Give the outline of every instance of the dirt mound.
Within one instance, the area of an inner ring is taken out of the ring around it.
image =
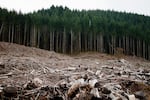
[[[0,42],[0,48],[2,52],[6,52],[6,53],[11,55],[12,53],[15,57],[15,55],[19,55],[22,56],[20,55],[27,56],[31,56],[35,55],[39,56],[43,56],[47,57],[53,53],[55,52],[51,52],[44,50],[39,49],[32,47],[28,47],[21,45],[9,43],[4,42]]]

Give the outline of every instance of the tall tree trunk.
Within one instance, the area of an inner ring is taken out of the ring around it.
[[[138,43],[139,47],[139,57],[141,57],[141,40],[139,40],[139,45]]]
[[[0,29],[0,37],[1,35],[3,30],[4,24],[3,22]]]
[[[103,44],[103,35],[101,33],[99,38],[100,40],[99,39],[100,45],[100,49],[99,47],[101,54],[103,51],[103,47],[104,49]]]
[[[139,40],[137,38],[137,45],[136,43],[137,47],[136,50],[137,48],[137,55],[139,58]]]
[[[140,45],[140,40],[138,40],[138,56],[141,57],[141,55],[140,52],[141,54],[140,48],[141,50]]]
[[[113,55],[115,51],[115,36],[112,35],[112,48],[111,46],[112,50],[113,51],[111,51]]]
[[[146,53],[145,48],[145,41],[143,41],[143,57],[146,58],[145,53]]]
[[[126,51],[125,46],[125,36],[123,36],[123,50],[125,55],[126,52],[125,49]]]
[[[24,31],[24,35],[23,44],[26,45],[26,41],[27,29],[27,24],[25,22]]]
[[[54,52],[54,32],[52,30],[52,49]]]
[[[96,51],[96,37],[94,32],[93,37],[93,51]]]
[[[31,33],[31,39],[30,37],[31,41],[31,46],[36,47],[36,29],[35,25],[33,25],[31,31],[30,35]],[[45,44],[44,43],[44,45],[45,45]]]
[[[93,42],[92,44],[93,33],[90,33],[89,36],[89,50],[92,51],[92,46]]]
[[[37,48],[41,47],[40,46],[40,30],[41,29],[37,28]]]
[[[112,38],[113,40],[112,36],[109,36],[108,39],[109,43],[108,41],[109,45],[109,54],[112,54],[112,47],[113,49],[112,42]]]
[[[119,40],[118,39],[119,43],[119,48],[122,48],[122,44],[121,39],[123,38],[119,37],[118,36]]]
[[[71,29],[71,54],[73,54],[73,33]]]
[[[63,37],[63,41],[61,42],[63,42],[62,53],[66,53],[66,32],[64,27]]]
[[[62,40],[63,36],[62,35],[64,34],[60,33],[59,36],[59,52],[62,53]]]
[[[36,31],[36,27],[34,25],[33,36],[33,46],[36,47],[37,47],[36,42],[36,34],[37,36]]]
[[[21,26],[19,24],[18,26],[18,36],[19,40],[18,38],[18,44],[21,44],[21,31],[20,33],[21,28],[20,30]]]
[[[30,27],[29,29],[30,25],[29,24],[29,27],[27,28],[26,37],[26,41],[25,39],[26,46],[30,46],[30,33],[31,35],[30,31]]]
[[[148,43],[148,60],[150,60],[150,45]]]
[[[14,37],[14,24],[12,24],[12,32],[11,43],[13,43],[14,39],[13,41]]]
[[[126,53],[128,56],[129,52],[129,38],[130,37],[126,36]]]
[[[52,51],[52,32],[50,32],[49,37],[49,50]]]
[[[81,52],[81,34],[82,33],[78,32],[78,51]]]
[[[90,37],[88,32],[87,37],[87,51],[91,50],[90,49]]]
[[[136,39],[132,38],[132,45],[133,51],[132,52],[135,57],[135,40]]]
[[[56,34],[56,45],[55,43],[56,47],[56,52],[58,52],[58,51],[59,45],[58,47],[59,41],[58,43],[59,36],[57,31]]]
[[[87,34],[85,32],[83,36],[84,38],[84,43],[85,49],[84,49],[86,53],[87,49],[87,46],[88,48],[87,43]]]
[[[11,40],[11,24],[9,24],[9,36],[8,41],[10,44]]]
[[[96,38],[97,42],[97,44],[96,42],[97,46],[96,44],[97,50],[95,51],[100,52],[100,36],[98,34]]]
[[[129,37],[129,54],[132,55],[133,55],[132,50],[133,50],[132,47],[133,47],[132,43],[132,39],[133,38]]]

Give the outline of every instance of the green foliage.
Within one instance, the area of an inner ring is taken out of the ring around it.
[[[144,40],[149,41],[150,39],[150,27],[149,29],[150,23],[150,17],[148,16],[134,14],[122,12],[108,11],[98,10],[94,10],[84,11],[86,10],[80,11],[74,10],[72,11],[68,8],[67,7],[63,8],[62,6],[58,7],[53,6],[48,9],[43,9],[36,12],[24,15],[19,13],[19,14],[14,11],[12,11],[8,12],[7,9],[4,9],[0,8],[0,23],[4,22],[9,23],[26,23],[24,22],[28,21],[28,23],[38,26],[46,25],[47,26],[54,30],[62,30],[65,28],[68,33],[71,29],[75,32],[91,33],[102,34],[124,35],[127,35],[132,36],[136,38],[140,38]]]

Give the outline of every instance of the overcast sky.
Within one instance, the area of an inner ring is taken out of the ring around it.
[[[36,11],[39,9],[44,8],[48,8],[52,5],[56,5],[60,6],[60,5],[69,7],[71,9],[89,9],[95,9],[112,10],[112,9],[116,11],[123,11],[141,14],[148,15],[150,16],[150,0],[0,0],[0,7],[9,9],[10,10],[14,9],[14,10],[18,11],[21,10],[21,12],[26,13]]]

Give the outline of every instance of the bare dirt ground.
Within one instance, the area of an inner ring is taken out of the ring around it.
[[[121,58],[118,58],[115,56],[99,53],[90,52],[78,54],[78,55],[71,56],[48,51],[35,48],[31,47],[27,47],[15,44],[0,42],[0,99],[8,100],[14,98],[17,100],[150,100],[150,62],[141,58],[129,56],[125,56]]]

